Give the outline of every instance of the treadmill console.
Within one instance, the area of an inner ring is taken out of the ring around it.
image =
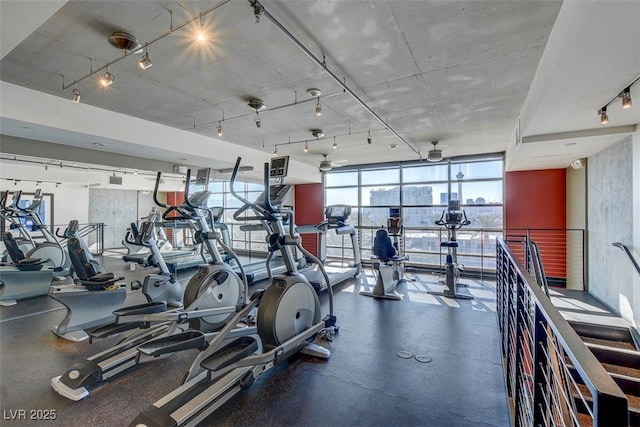
[[[199,208],[206,207],[206,203],[212,193],[208,191],[199,191],[192,193],[189,197],[189,202],[195,206]]]
[[[288,184],[280,184],[276,185],[270,185],[270,201],[271,205],[276,206],[281,205],[288,194],[291,190],[292,186]],[[264,190],[258,197],[255,202],[256,204],[260,205],[264,205]]]
[[[351,205],[330,205],[325,210],[325,218],[329,224],[339,223],[343,223],[347,220],[351,213]]]

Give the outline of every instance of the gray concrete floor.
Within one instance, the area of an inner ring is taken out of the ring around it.
[[[359,291],[373,286],[374,280],[370,269],[364,279],[335,286],[335,310],[341,330],[333,342],[324,344],[333,352],[330,360],[322,361],[299,354],[260,377],[250,389],[240,393],[200,425],[354,426],[509,426],[508,406],[503,377],[495,310],[494,285],[465,279],[475,300],[452,300],[427,294],[427,290],[441,288],[434,275],[409,272],[407,277],[417,279],[400,283],[397,291],[404,296],[402,301],[376,300],[358,295]],[[72,343],[56,337],[49,329],[64,317],[63,306],[46,296],[21,301],[15,307],[0,307],[0,423],[4,426],[125,426],[142,410],[178,386],[183,373],[195,355],[195,350],[141,366],[102,385],[83,401],[72,402],[56,394],[49,385],[50,378],[63,374],[72,364],[108,347],[113,341]],[[150,269],[130,270],[120,259],[104,256],[101,261],[109,271],[119,272],[129,281],[142,278]],[[55,410],[56,419],[51,421],[11,420],[12,414],[23,408],[28,418],[31,410]],[[432,358],[429,364],[398,357],[398,350]],[[195,270],[186,270],[178,275],[184,285]],[[328,298],[325,292],[320,298],[325,313],[328,307]],[[267,285],[260,282],[251,289]]]

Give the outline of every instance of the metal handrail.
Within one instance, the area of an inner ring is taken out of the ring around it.
[[[625,245],[620,242],[613,242],[612,245],[619,248],[625,252],[630,260],[634,266],[637,273],[640,274],[640,266],[633,255],[630,249],[627,245]]]
[[[544,364],[550,360],[544,360],[545,346],[549,348],[549,334],[555,339],[562,350],[563,358],[558,360],[564,364],[564,356],[568,358],[577,375],[590,392],[592,400],[593,426],[618,425],[628,425],[628,399],[593,354],[536,283],[534,277],[530,275],[518,260],[503,239],[499,237],[497,248],[497,277],[498,315],[509,393],[515,401],[515,425],[520,425],[523,420],[533,415],[533,425],[539,425],[542,418],[550,414],[553,409],[546,406],[545,396],[552,392],[551,387],[545,388],[544,371]],[[527,384],[520,384],[517,379],[525,375],[527,363],[519,354],[523,343],[523,330],[512,324],[526,322],[532,317],[534,348],[530,349],[533,357],[530,364],[531,371],[527,373],[533,376],[531,382],[536,385],[535,390],[531,396],[532,402],[520,402],[523,397],[522,389]],[[522,414],[520,409],[525,406],[535,408],[534,414]],[[546,369],[554,369],[553,362],[546,364]]]
[[[550,297],[549,291],[549,287],[542,260],[538,245],[532,240],[528,239],[527,241],[528,247],[528,251],[530,255],[534,273],[537,281],[544,291],[547,297]]]

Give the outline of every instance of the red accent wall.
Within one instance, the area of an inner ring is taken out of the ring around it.
[[[170,206],[176,206],[184,203],[184,192],[167,192],[166,197],[166,204]],[[174,240],[173,231],[175,231],[171,228],[166,228],[167,237],[170,242],[177,242]],[[175,211],[169,214],[169,218],[178,215]],[[183,232],[184,235],[184,229]]]
[[[548,277],[566,278],[566,202],[566,169],[549,169],[547,170],[538,170],[511,172],[507,172],[505,176],[505,228],[508,234],[522,234],[525,230],[516,231],[513,229],[532,229],[530,236],[539,246],[545,271]]]
[[[295,186],[295,220],[297,225],[302,225],[317,224],[323,221],[324,217],[323,206],[324,208],[324,198],[323,185],[320,183],[312,184],[299,184]],[[302,237],[302,246],[316,256],[318,256],[318,252],[319,239],[317,234],[304,234]]]

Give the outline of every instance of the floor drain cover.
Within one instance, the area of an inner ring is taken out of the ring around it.
[[[426,355],[416,355],[415,358],[418,362],[424,363],[428,363],[432,361],[432,358]]]
[[[398,351],[397,354],[400,358],[407,359],[411,358],[413,356],[411,352],[405,351]]]

